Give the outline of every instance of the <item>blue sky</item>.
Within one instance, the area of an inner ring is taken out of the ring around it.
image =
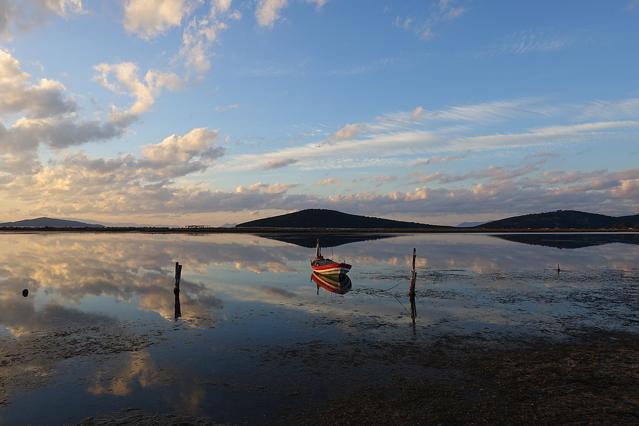
[[[73,217],[115,223],[188,224],[227,224],[308,207],[332,208],[350,212],[446,224],[493,219],[513,214],[571,208],[620,215],[639,212],[639,83],[639,1],[488,2],[453,0],[417,1],[275,0],[131,0],[107,2],[72,0],[0,0],[0,90],[6,94],[0,104],[0,220],[9,220],[38,215]]]

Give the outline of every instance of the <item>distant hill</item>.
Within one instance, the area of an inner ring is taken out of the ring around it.
[[[512,217],[485,223],[473,228],[486,229],[610,229],[639,228],[639,214],[630,216],[615,217],[604,215],[571,210],[558,210],[558,211],[535,214],[530,214]]]
[[[0,228],[5,228],[9,227],[14,228],[104,228],[104,226],[99,224],[92,224],[76,221],[42,217],[39,218],[22,220],[13,222],[0,223]]]
[[[336,228],[351,228],[364,229],[368,228],[417,229],[444,229],[449,227],[429,225],[420,223],[399,221],[373,217],[354,215],[332,210],[316,209],[307,209],[296,212],[247,222],[236,225],[237,228]]]
[[[455,226],[457,227],[460,228],[467,228],[476,227],[484,224],[486,222],[463,222]]]

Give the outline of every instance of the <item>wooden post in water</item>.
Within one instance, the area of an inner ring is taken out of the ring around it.
[[[175,268],[175,281],[174,294],[175,298],[174,305],[174,319],[176,320],[181,317],[181,308],[179,296],[180,294],[180,285],[182,266],[176,261]]]
[[[409,294],[413,296],[415,295],[416,273],[416,250],[415,248],[413,249],[412,266],[410,278],[410,289]]]
[[[416,323],[415,324],[417,312],[416,311],[416,305],[415,298],[416,294],[415,290],[416,280],[416,248],[413,249],[412,266],[410,280],[409,300],[411,305],[411,316],[413,331],[414,335],[416,331],[415,327]]]
[[[175,264],[175,286],[178,290],[180,285],[181,275],[182,265],[177,262]]]

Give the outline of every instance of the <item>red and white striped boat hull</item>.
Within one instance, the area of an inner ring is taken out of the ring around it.
[[[311,267],[314,272],[321,274],[345,274],[349,272],[351,268],[350,264],[334,262],[329,259],[322,259],[322,262],[314,261],[311,262]]]

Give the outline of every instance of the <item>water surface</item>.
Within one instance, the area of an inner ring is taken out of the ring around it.
[[[185,413],[231,423],[264,421],[313,400],[327,398],[346,373],[369,384],[385,380],[377,367],[383,360],[367,360],[365,352],[389,345],[428,345],[442,338],[468,339],[488,345],[503,345],[540,338],[564,341],[585,330],[639,333],[639,240],[635,234],[500,235],[430,234],[340,239],[332,236],[324,255],[353,264],[346,291],[332,292],[312,281],[309,260],[314,253],[307,240],[291,236],[272,238],[233,234],[193,235],[25,233],[0,235],[0,422],[47,424],[75,423],[86,417],[133,407],[152,413]],[[417,292],[413,301],[407,293],[412,249],[417,248]],[[183,265],[179,299],[181,317],[176,317],[173,273],[176,260]],[[335,356],[335,376],[312,356]]]

